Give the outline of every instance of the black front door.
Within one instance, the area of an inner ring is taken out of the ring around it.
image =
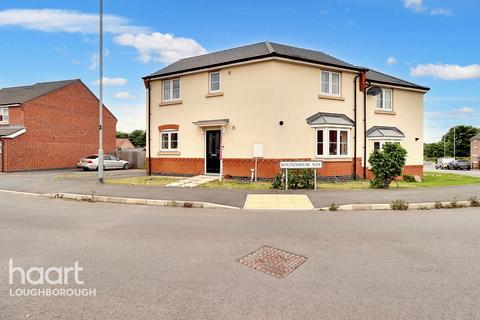
[[[216,173],[216,174],[220,173],[220,149],[221,141],[220,143],[221,135],[221,130],[207,130],[206,133],[206,173]]]

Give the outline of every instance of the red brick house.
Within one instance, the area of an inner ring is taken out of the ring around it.
[[[470,154],[472,167],[478,169],[480,168],[480,134],[476,135],[470,139],[471,147]]]
[[[80,79],[39,83],[33,85],[0,89],[0,171],[5,172],[50,169],[75,167],[77,162],[80,158],[89,154],[95,154],[98,149],[98,123],[99,115],[98,106],[99,100]],[[116,126],[117,118],[104,106],[103,119],[103,131],[104,151],[107,153],[115,150]]]

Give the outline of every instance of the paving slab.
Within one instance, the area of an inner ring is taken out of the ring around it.
[[[288,195],[286,194],[282,195],[264,194],[249,194],[245,202],[244,209],[272,209],[279,210],[277,209],[290,210],[313,210],[314,206],[306,195]]]

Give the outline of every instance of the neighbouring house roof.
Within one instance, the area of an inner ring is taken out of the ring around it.
[[[370,138],[404,138],[405,136],[403,132],[397,128],[396,127],[380,126],[374,126],[367,130],[367,137]]]
[[[18,125],[0,125],[0,137],[6,138],[15,136],[17,134],[21,134],[23,130],[24,131],[25,131],[25,127]]]
[[[132,148],[134,147],[130,140],[127,138],[117,138],[116,141],[116,146],[117,148],[122,147],[127,147]]]
[[[73,80],[68,80],[49,82],[37,83],[33,85],[23,86],[4,88],[0,89],[0,105],[21,104],[47,94],[75,82],[80,81],[78,78]]]
[[[229,49],[179,60],[143,78],[146,79],[174,75],[179,73],[200,70],[206,68],[211,68],[218,67],[229,64],[272,57],[278,57],[323,65],[343,68],[358,71],[363,70],[367,71],[368,69],[360,66],[356,66],[331,56],[323,52],[301,48],[270,42],[263,42],[255,44]],[[429,88],[421,86],[372,70],[367,72],[367,80],[375,82],[400,86],[423,90],[429,90]]]
[[[222,126],[226,126],[229,122],[229,119],[216,119],[212,120],[202,120],[194,122],[192,123],[200,127]]]
[[[480,133],[478,133],[478,134],[471,138],[470,141],[479,140],[480,140]]]
[[[331,113],[319,112],[315,114],[306,119],[307,124],[311,126],[318,125],[339,125],[352,126],[355,124],[354,121],[347,116],[343,114]]]

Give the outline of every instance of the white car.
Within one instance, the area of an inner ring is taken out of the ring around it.
[[[113,169],[125,169],[125,170],[129,169],[130,165],[129,161],[122,160],[110,155],[104,155],[104,170]],[[77,164],[77,168],[81,168],[85,170],[98,170],[98,155],[90,155],[82,159],[81,158]]]

